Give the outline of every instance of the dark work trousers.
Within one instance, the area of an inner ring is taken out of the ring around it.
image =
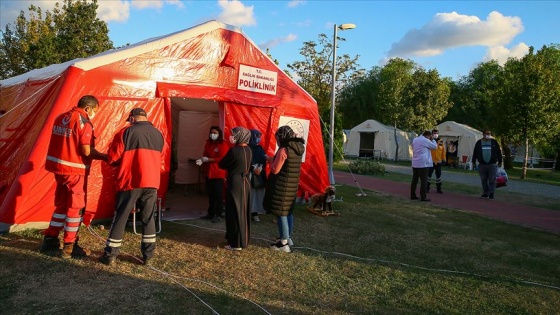
[[[413,173],[411,185],[411,198],[413,198],[417,197],[416,193],[416,189],[419,178],[420,180],[420,198],[422,199],[426,199],[426,194],[427,182],[429,167],[424,167],[426,168],[413,168]]]
[[[153,188],[138,188],[131,190],[117,192],[116,203],[116,212],[113,220],[108,238],[106,243],[105,252],[108,256],[118,256],[122,242],[128,217],[132,210],[136,208],[138,210],[137,217],[140,216],[142,223],[142,232],[141,251],[144,258],[152,258],[156,245],[155,208],[157,200],[157,190]]]
[[[224,209],[223,204],[223,199],[224,179],[220,178],[206,178],[206,186],[208,195],[209,205],[208,210],[208,214],[210,217],[221,216],[223,209]]]
[[[432,176],[435,170],[436,180],[436,186],[438,191],[442,190],[441,189],[442,183],[441,174],[442,176],[442,163],[437,163],[439,164],[434,164],[432,165],[434,166],[429,168],[427,183],[427,191],[431,190],[430,189]]]
[[[486,195],[493,198],[495,190],[496,185],[496,181],[497,165],[495,164],[479,164],[479,174],[481,181],[483,191],[483,195]]]

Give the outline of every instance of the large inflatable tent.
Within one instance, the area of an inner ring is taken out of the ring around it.
[[[479,131],[467,125],[458,123],[453,121],[447,121],[437,125],[436,129],[439,131],[439,138],[443,140],[446,147],[447,161],[450,164],[466,163],[471,161],[474,148],[477,141],[482,138],[482,132]]]
[[[344,155],[351,157],[370,157],[384,159],[394,160],[397,147],[395,140],[395,131],[393,127],[387,126],[375,120],[371,119],[365,121],[351,129],[347,137],[347,140],[344,146]],[[398,146],[398,160],[403,161],[411,160],[412,156],[412,152],[411,143],[416,134],[398,129],[396,131]]]
[[[301,174],[300,193],[316,194],[328,186],[328,174],[316,101],[291,79],[238,28],[215,21],[210,21],[191,28],[93,56],[35,70],[0,82],[0,110],[7,111],[0,119],[0,231],[13,231],[32,227],[41,228],[47,226],[54,208],[54,175],[43,169],[53,122],[56,116],[72,108],[84,94],[92,94],[100,100],[100,110],[93,120],[97,140],[96,148],[104,153],[116,132],[127,125],[126,119],[131,108],[142,107],[147,111],[149,120],[164,134],[166,145],[163,165],[154,165],[162,170],[162,184],[158,193],[164,199],[168,187],[171,159],[175,158],[178,165],[175,182],[188,183],[198,180],[199,168],[195,166],[193,160],[200,157],[210,126],[216,124],[221,125],[227,138],[230,129],[236,126],[258,129],[263,132],[262,145],[268,155],[273,155],[276,149],[274,133],[280,125],[291,125],[306,141],[306,152]],[[115,189],[114,184],[115,168],[100,161],[94,161],[89,178],[85,223],[89,224],[94,219],[104,219],[113,217]]]

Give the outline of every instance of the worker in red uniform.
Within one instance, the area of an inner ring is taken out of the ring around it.
[[[142,222],[142,230],[141,251],[143,258],[143,263],[147,264],[153,256],[156,245],[156,232],[154,212],[157,200],[157,191],[160,185],[160,180],[164,140],[161,132],[148,121],[146,112],[141,108],[135,108],[130,113],[128,120],[132,124],[117,133],[109,147],[108,156],[108,162],[112,165],[118,165],[118,173],[116,181],[117,194],[116,199],[116,211],[103,254],[99,261],[110,266],[115,263],[123,241],[124,232],[128,217],[133,209],[139,210]]]
[[[60,115],[55,119],[45,165],[47,171],[54,173],[56,182],[55,201],[55,209],[48,228],[44,232],[44,239],[39,251],[48,254],[56,254],[65,259],[73,257],[82,257],[90,254],[90,250],[78,245],[78,231],[82,221],[86,203],[87,176],[93,159],[106,160],[107,156],[94,148],[94,129],[90,120],[95,116],[99,107],[99,102],[94,96],[86,95],[79,100],[78,105],[67,112]],[[62,251],[60,251],[60,241],[58,237],[60,230],[64,230]]]

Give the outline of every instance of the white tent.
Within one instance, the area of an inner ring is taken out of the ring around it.
[[[344,147],[344,153],[346,156],[363,157],[369,157],[393,160],[395,156],[396,145],[394,136],[395,132],[393,127],[387,126],[375,120],[369,119],[351,129]],[[399,144],[398,160],[411,160],[412,155],[411,142],[415,138],[415,133],[407,133],[397,128],[397,140]]]
[[[471,160],[474,147],[477,141],[482,138],[482,132],[479,131],[469,126],[452,121],[448,121],[437,125],[436,129],[439,131],[439,138],[443,139],[444,143],[446,146],[446,152],[450,152],[449,147],[450,142],[454,143],[456,152],[457,162],[470,162]],[[449,159],[447,163],[451,163]]]

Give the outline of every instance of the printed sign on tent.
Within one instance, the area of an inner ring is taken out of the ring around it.
[[[306,150],[302,158],[302,162],[305,162],[305,159],[307,151],[307,146],[309,130],[310,121],[309,120],[291,117],[285,116],[280,116],[279,123],[278,127],[286,125],[290,126],[295,133],[297,137],[303,138],[305,142],[305,148]]]
[[[277,72],[267,70],[249,66],[241,64],[239,68],[238,81],[238,89],[243,90],[267,94],[276,95],[277,87],[277,79],[278,75]]]

